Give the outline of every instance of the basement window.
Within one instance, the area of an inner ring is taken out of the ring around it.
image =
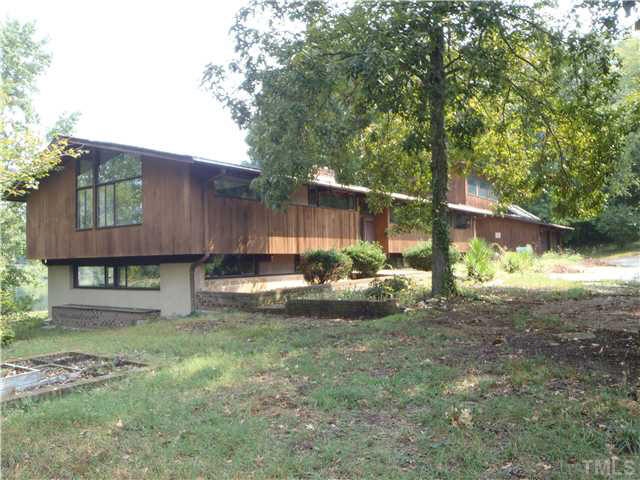
[[[159,265],[96,265],[92,266],[74,266],[74,288],[132,289],[145,289],[156,290],[160,289],[160,280]]]
[[[257,275],[257,262],[256,255],[217,254],[212,256],[210,260],[205,265],[205,278],[209,279],[222,277],[235,276],[250,276]]]

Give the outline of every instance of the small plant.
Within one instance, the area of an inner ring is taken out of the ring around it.
[[[465,264],[467,272],[467,276],[471,279],[480,282],[485,282],[490,280],[495,276],[496,270],[495,266],[492,260],[493,255],[493,251],[486,241],[480,238],[474,238],[469,244],[469,249],[465,256]]]
[[[502,256],[500,261],[502,267],[506,272],[510,273],[523,272],[533,267],[535,259],[534,255],[529,251],[524,251],[520,252],[507,252]]]
[[[405,251],[403,255],[406,264],[412,268],[425,271],[431,271],[433,263],[432,256],[433,253],[431,241],[426,241],[411,248]],[[462,259],[462,254],[454,245],[450,245],[449,251],[450,261],[452,265],[458,262]]]
[[[365,290],[366,297],[381,300],[393,298],[400,292],[409,289],[413,284],[410,280],[405,277],[399,276],[395,276],[385,279],[377,279],[371,282],[370,287]]]
[[[374,242],[358,241],[358,242],[343,249],[343,253],[347,255],[351,260],[353,265],[353,269],[359,272],[360,276],[365,277],[370,277],[375,276],[378,271],[385,265],[386,260],[386,256],[382,248],[378,243]]]
[[[304,253],[301,257],[300,268],[306,281],[313,284],[321,284],[345,278],[350,274],[353,266],[351,259],[345,253],[332,249],[330,250],[314,250]]]

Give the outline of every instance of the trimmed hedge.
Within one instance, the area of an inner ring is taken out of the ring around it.
[[[300,268],[306,281],[313,284],[321,284],[345,278],[351,273],[353,266],[351,258],[344,253],[333,249],[329,250],[314,250],[304,253],[301,257]]]
[[[415,269],[426,271],[431,271],[433,262],[432,257],[433,252],[432,247],[432,242],[429,240],[413,247],[405,251],[403,255],[406,264]],[[462,259],[462,255],[452,243],[449,249],[450,263],[454,264],[458,262]]]
[[[383,267],[386,261],[386,256],[381,246],[375,242],[369,242],[361,240],[354,244],[344,248],[342,252],[348,256],[351,260],[353,265],[353,269],[359,272],[361,277],[371,277],[376,275],[379,270]]]

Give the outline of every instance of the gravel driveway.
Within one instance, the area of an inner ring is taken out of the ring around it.
[[[607,260],[608,266],[595,266],[591,267],[585,266],[582,272],[576,273],[553,273],[549,275],[552,278],[573,281],[587,281],[585,282],[612,280],[615,281],[636,281],[640,282],[640,255],[630,255]]]

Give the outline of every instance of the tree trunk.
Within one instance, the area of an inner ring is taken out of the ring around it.
[[[444,67],[444,33],[441,25],[436,25],[430,35],[433,47],[430,56],[430,70],[429,89],[431,136],[432,207],[432,246],[433,250],[432,273],[432,295],[437,296],[448,296],[455,292],[455,285],[449,255],[449,233],[447,200],[448,182],[448,160],[446,148],[445,111],[446,85]]]

